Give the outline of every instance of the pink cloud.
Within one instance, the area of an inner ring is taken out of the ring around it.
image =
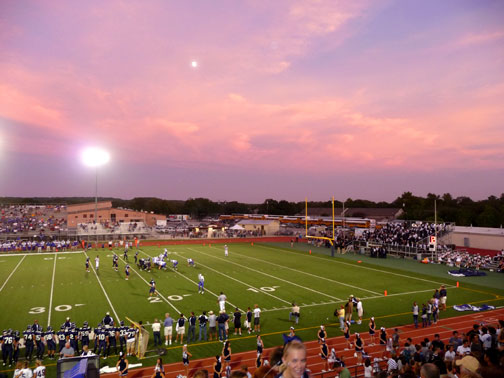
[[[458,45],[463,46],[467,46],[481,44],[490,43],[504,39],[504,31],[500,30],[499,31],[476,33],[467,34],[458,41]]]

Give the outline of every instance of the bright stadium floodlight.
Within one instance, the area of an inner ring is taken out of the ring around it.
[[[110,154],[106,151],[100,148],[95,147],[91,147],[85,149],[82,154],[82,160],[85,165],[92,167],[97,167],[106,164],[110,159]]]
[[[193,68],[197,68],[198,66],[198,62],[194,60],[191,62],[192,69]]]
[[[97,223],[97,205],[98,183],[98,167],[99,167],[109,162],[110,158],[110,154],[106,151],[98,147],[90,147],[85,149],[82,153],[82,162],[86,165],[90,167],[95,167],[96,178],[95,185],[95,212],[94,219]]]

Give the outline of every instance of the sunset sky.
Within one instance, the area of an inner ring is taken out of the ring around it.
[[[300,201],[307,197],[314,200],[357,198],[391,201],[407,190],[417,195],[450,193],[480,199],[504,193],[504,1],[425,0],[319,1],[201,0],[197,1],[137,0],[34,1],[1,0],[0,11],[0,196],[94,196],[95,171],[81,163],[81,151],[88,146],[99,146],[111,152],[111,162],[99,169],[99,195],[125,198],[153,196],[169,199],[186,199],[191,197],[258,202],[270,198]]]

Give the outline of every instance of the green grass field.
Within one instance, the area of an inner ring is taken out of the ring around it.
[[[217,296],[222,290],[228,297],[227,312],[232,313],[235,306],[243,310],[256,304],[262,309],[261,330],[266,347],[281,344],[281,333],[286,332],[292,324],[287,318],[293,300],[301,306],[300,324],[296,326],[298,335],[305,340],[316,338],[316,328],[322,324],[327,324],[329,337],[341,335],[333,313],[337,306],[344,303],[351,293],[363,301],[365,319],[375,316],[378,328],[411,323],[410,309],[413,301],[424,303],[442,283],[448,285],[448,305],[467,303],[485,303],[497,306],[504,305],[504,274],[491,273],[486,277],[459,280],[462,287],[455,288],[457,280],[446,274],[446,267],[394,259],[378,260],[356,255],[329,257],[326,250],[297,245],[293,248],[286,244],[229,244],[229,257],[225,258],[222,245],[215,244],[210,247],[201,245],[186,245],[168,246],[169,258],[179,260],[179,271],[154,269],[151,273],[140,271],[134,264],[134,251],[128,252],[132,269],[129,281],[125,280],[124,261],[120,259],[118,273],[112,269],[112,253],[108,250],[92,250],[87,252],[94,268],[94,257],[101,256],[99,273],[84,271],[86,254],[82,252],[70,253],[15,255],[0,255],[0,296],[2,307],[0,319],[2,329],[10,328],[22,331],[36,319],[45,329],[49,323],[57,330],[68,316],[80,326],[86,319],[94,328],[108,310],[117,319],[123,320],[127,317],[149,324],[156,318],[162,320],[167,311],[176,319],[180,312],[187,316],[193,310],[197,316],[204,310],[218,312]],[[217,342],[197,342],[189,348],[195,359],[219,354],[222,346]],[[242,337],[231,336],[233,352],[255,349],[255,337],[246,333]],[[164,362],[180,362],[180,345],[175,344],[168,348]],[[142,247],[139,257],[156,256],[163,252],[164,247]],[[205,275],[206,294],[200,295],[197,291],[198,273]],[[149,280],[155,279],[160,296],[156,298],[149,298]],[[155,363],[155,355],[152,350],[142,362],[146,366]],[[367,331],[367,321],[360,325],[354,325],[351,331]],[[449,309],[441,317],[456,316],[459,312]],[[196,267],[187,267],[186,258],[194,258]],[[116,359],[112,358],[102,364],[114,365]],[[47,366],[54,365],[54,361],[46,361]],[[308,254],[308,248],[313,249],[313,254]]]

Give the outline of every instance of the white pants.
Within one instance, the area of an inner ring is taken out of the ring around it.
[[[219,301],[220,312],[221,311],[225,311],[225,301]]]

